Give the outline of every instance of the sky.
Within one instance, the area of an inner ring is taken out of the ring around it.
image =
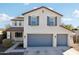
[[[0,3],[0,28],[4,28],[6,25],[11,23],[11,21],[10,20],[15,17],[23,15],[21,14],[23,13],[38,7],[45,6],[51,9],[53,9],[53,10],[58,12],[63,15],[62,19],[62,23],[67,24],[71,24],[75,27],[79,26],[79,4],[77,3]]]

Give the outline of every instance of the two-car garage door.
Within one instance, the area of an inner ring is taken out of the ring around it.
[[[52,47],[53,43],[53,39],[54,41],[53,36],[54,35],[49,34],[28,34],[28,47]],[[68,35],[66,34],[57,34],[57,46],[67,46],[68,42],[67,44],[68,40]]]
[[[53,35],[49,34],[28,34],[28,47],[48,47],[52,46],[53,42],[52,44],[53,40]]]

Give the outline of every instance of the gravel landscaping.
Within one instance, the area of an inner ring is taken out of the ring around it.
[[[3,47],[2,43],[1,45],[0,43],[0,55],[24,55],[24,52],[14,52],[8,53],[4,53],[8,48]],[[18,46],[18,48],[22,48],[22,46]]]
[[[24,49],[23,46],[23,44],[19,44],[15,49]]]
[[[1,45],[0,43],[0,52],[3,52],[7,50],[8,48],[3,47],[2,43]]]
[[[75,50],[79,51],[79,44],[74,44],[73,47]]]

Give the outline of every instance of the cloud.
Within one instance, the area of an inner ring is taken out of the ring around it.
[[[64,16],[61,20],[65,22],[65,21],[69,21],[69,22],[73,20],[72,18],[65,17]]]
[[[76,9],[75,11],[74,9],[73,16],[79,18],[79,10]]]
[[[53,8],[49,7],[48,6],[49,9],[54,10]],[[33,9],[39,8],[37,7],[33,7]]]
[[[54,10],[53,8],[49,7],[48,6],[49,9]]]
[[[33,7],[33,9],[39,8],[37,7]]]
[[[10,21],[10,19],[14,18],[12,17],[7,14],[3,13],[4,14],[0,14],[0,22]]]
[[[30,5],[30,3],[24,3],[24,5]]]

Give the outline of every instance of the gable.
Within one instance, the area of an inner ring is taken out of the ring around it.
[[[37,8],[29,11],[22,14],[23,15],[34,12],[41,10],[43,13],[45,9],[46,10],[50,11],[50,13],[52,13],[56,14],[60,16],[64,16],[63,15],[57,12],[46,7],[42,6],[42,7]]]

